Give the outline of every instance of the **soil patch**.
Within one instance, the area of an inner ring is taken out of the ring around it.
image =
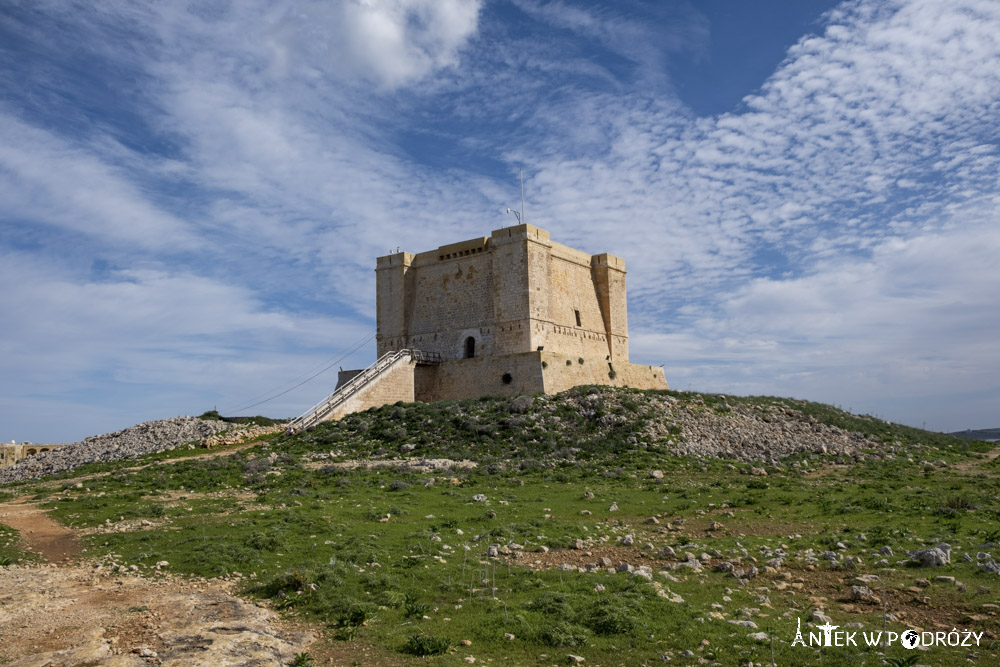
[[[89,566],[47,567],[0,569],[0,664],[10,662],[21,667],[99,664],[117,667],[156,664],[181,666],[233,664],[288,665],[313,642],[313,634],[288,625],[272,612],[232,596],[229,582],[179,579],[165,574],[154,578],[115,575]]]
[[[983,473],[979,468],[988,464],[1000,456],[1000,446],[987,453],[984,458],[978,459],[972,459],[960,462],[954,465],[952,469],[965,473],[972,472]]]
[[[0,504],[0,522],[19,531],[24,549],[40,554],[49,563],[69,562],[75,559],[82,549],[77,533],[53,520],[35,504],[21,500]]]

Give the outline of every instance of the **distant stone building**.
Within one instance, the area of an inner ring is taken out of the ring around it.
[[[9,467],[26,458],[65,445],[38,445],[28,442],[17,443],[12,441],[10,444],[0,443],[0,468]]]
[[[592,256],[551,240],[548,231],[526,224],[494,230],[490,236],[443,246],[420,254],[401,252],[377,258],[377,365],[363,371],[342,371],[338,379],[338,391],[292,425],[299,428],[370,407],[400,401],[427,401],[497,395],[555,393],[586,383],[645,389],[668,389],[662,368],[629,363],[625,261],[607,253]]]

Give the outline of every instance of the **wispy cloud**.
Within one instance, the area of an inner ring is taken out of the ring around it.
[[[910,396],[914,411],[892,402],[895,417],[915,421],[941,387],[996,395],[998,360],[988,341],[996,326],[997,271],[991,262],[998,219],[997,109],[1000,104],[1000,7],[988,0],[845,1],[788,51],[785,61],[733,112],[699,119],[670,87],[669,58],[703,50],[712,26],[690,5],[579,4],[519,0],[512,5],[460,0],[285,2],[175,4],[14,2],[0,12],[6,45],[0,52],[0,226],[4,231],[4,308],[18,320],[0,335],[10,404],[94,405],[59,391],[114,393],[117,383],[150,385],[127,402],[148,412],[183,393],[224,403],[282,382],[373,327],[374,258],[398,247],[417,252],[508,224],[502,210],[517,199],[517,168],[527,171],[528,220],[582,250],[617,253],[628,259],[634,357],[666,365],[675,386],[802,395],[877,410],[885,393]],[[949,414],[946,402],[934,413],[941,427],[960,426]]]

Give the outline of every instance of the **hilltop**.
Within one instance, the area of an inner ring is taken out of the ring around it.
[[[582,386],[562,394],[389,405],[289,436],[277,432],[210,450],[182,447],[126,461],[90,463],[51,480],[17,482],[0,487],[0,500],[30,499],[83,542],[82,559],[92,573],[139,588],[142,581],[199,581],[266,604],[316,634],[275,646],[271,664],[329,664],[407,664],[421,656],[437,656],[435,664],[564,664],[582,658],[584,665],[685,664],[787,664],[805,664],[817,650],[791,646],[798,620],[805,633],[824,623],[869,630],[976,630],[983,642],[971,648],[933,647],[921,659],[932,664],[997,663],[1000,530],[1000,470],[993,445],[914,429],[802,400]],[[0,547],[0,590],[31,588],[29,537],[12,535]],[[824,665],[879,665],[911,655],[898,643],[884,647],[822,648]],[[168,601],[178,596],[143,603],[157,619],[182,616]],[[184,646],[161,639],[151,650],[182,659]],[[255,637],[283,638],[272,620]],[[215,647],[218,633],[187,628]],[[37,585],[54,591],[51,566]],[[125,654],[141,644],[122,633]]]
[[[995,441],[1000,440],[1000,428],[991,428],[989,429],[969,429],[952,433],[950,435],[957,437],[978,440]]]

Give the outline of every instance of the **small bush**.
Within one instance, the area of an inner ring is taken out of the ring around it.
[[[426,656],[443,654],[450,648],[451,642],[450,638],[421,634],[415,634],[409,636],[402,650],[408,654],[418,656]]]
[[[618,600],[600,600],[592,609],[586,619],[586,625],[596,633],[601,635],[630,634],[637,629],[639,622],[633,609]]]
[[[572,361],[568,359],[566,361],[566,365],[569,366],[573,365],[572,364]]]
[[[371,618],[375,610],[375,606],[371,604],[359,602],[351,605],[342,613],[338,619],[338,624],[341,626],[355,627],[360,626]]]
[[[947,497],[944,501],[943,508],[958,511],[975,509],[976,506],[972,498],[968,494],[962,493],[958,493]]]
[[[580,646],[586,643],[590,635],[587,629],[577,625],[561,621],[557,621],[552,624],[543,627],[538,631],[537,636],[539,641],[551,647],[575,647]]]
[[[550,616],[565,617],[572,616],[573,610],[570,603],[574,596],[569,594],[557,592],[547,592],[540,595],[532,602],[527,606],[532,609]]]
[[[404,613],[407,618],[419,618],[428,613],[430,609],[430,605],[424,603],[412,602],[407,602],[404,607]]]
[[[263,532],[255,532],[247,539],[246,544],[251,548],[260,551],[277,551],[282,545],[282,533],[273,529]]]
[[[271,469],[271,464],[269,460],[265,458],[260,458],[254,459],[248,461],[243,464],[243,472],[251,475],[265,472]]]
[[[581,357],[579,357],[578,360],[577,360],[580,365],[583,365],[584,363],[584,359]]]

